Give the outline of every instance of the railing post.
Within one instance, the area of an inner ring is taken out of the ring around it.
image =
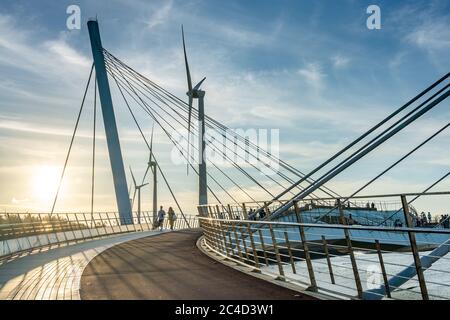
[[[32,217],[30,213],[28,214],[30,221],[30,222],[32,226],[34,235],[35,235],[37,240],[39,244],[39,246],[42,246],[42,243],[41,243],[39,235],[36,229],[36,227]]]
[[[7,213],[6,216],[8,220],[8,223],[10,226],[13,238],[18,238],[16,237],[15,224],[11,223],[11,221],[9,213]]]
[[[220,210],[219,205],[216,205],[217,219],[221,219],[223,218]]]
[[[219,221],[219,226],[221,233],[223,242],[225,246],[225,251],[227,256],[230,256],[230,252],[226,238],[226,235],[224,230],[222,221]]]
[[[295,275],[296,273],[296,269],[295,264],[292,253],[287,231],[284,231],[284,235],[286,244],[286,248],[287,248],[290,260],[292,270]]]
[[[344,233],[346,240],[348,248],[351,261],[352,268],[354,276],[356,287],[358,294],[358,298],[362,299],[363,290],[362,287],[358,269],[356,261],[353,250],[349,232],[348,229],[344,228]],[[338,199],[338,205],[341,221],[342,224],[346,226],[346,222],[343,210],[340,199]]]
[[[250,260],[248,250],[246,241],[244,235],[243,227],[238,227],[240,232],[243,244],[245,256],[246,256],[247,260]]]
[[[333,270],[329,254],[329,252],[326,239],[325,236],[322,235],[322,241],[324,252],[326,256],[327,263],[329,271],[329,273],[332,285],[333,284],[335,284],[335,282]]]
[[[264,239],[260,228],[258,231],[261,244],[261,246],[263,253],[265,261],[266,266],[269,266],[267,254],[265,246]]]
[[[64,242],[65,240],[66,244],[68,244],[68,240],[65,232],[65,228],[62,225],[62,221],[58,213],[56,214],[60,227],[60,231],[63,235],[64,237]]]
[[[233,245],[232,239],[231,236],[231,230],[229,230],[228,233],[228,237],[231,249],[232,255],[234,256],[236,255],[235,252]],[[229,226],[228,229],[230,229]],[[230,222],[229,224],[231,224]]]
[[[214,218],[212,210],[210,205],[207,205],[207,216],[210,218]]]
[[[230,204],[227,204],[228,212],[229,219],[233,220],[231,219],[233,219],[232,213],[232,210]]]
[[[72,223],[69,217],[69,215],[67,212],[66,215],[67,221],[73,236],[73,240],[72,241],[76,242],[76,235],[74,230],[73,227]]]
[[[304,230],[302,218],[300,213],[300,209],[297,201],[294,201],[294,208],[295,214],[297,221],[298,224],[299,222],[299,230],[302,244],[308,270],[311,285],[309,289],[309,290],[313,291],[317,291],[317,285],[314,272],[312,263],[309,251],[309,247],[308,247],[306,235]]]
[[[202,222],[202,227],[204,234],[205,238],[205,242],[208,243],[210,242],[210,230],[209,226],[210,222],[207,220],[206,220]]]
[[[96,238],[95,237],[94,235],[93,237],[92,228],[89,227],[88,223],[88,219],[87,219],[85,214],[83,211],[82,215],[83,213],[83,217],[87,227],[88,227],[89,232],[91,240],[92,239]]]
[[[381,248],[380,244],[378,240],[375,240],[376,248],[380,264],[381,269],[382,271],[383,279],[385,287],[386,294],[388,298],[391,298],[391,296],[389,284],[387,276],[383,259],[382,254]]]
[[[274,251],[276,258],[280,276],[279,280],[285,280],[285,276],[279,251],[276,241],[276,238],[273,229],[272,224],[269,224],[269,228],[272,240],[272,244],[274,249]]]
[[[224,249],[220,240],[219,233],[219,231],[217,229],[217,222],[212,222],[214,223],[211,223],[213,230],[214,242],[215,240],[216,246],[218,251],[224,251]]]
[[[244,203],[242,203],[243,217],[245,220],[248,220],[248,214],[246,208],[246,204]]]
[[[48,245],[51,245],[50,237],[49,237],[46,226],[44,223],[43,218],[42,220],[41,214],[38,214],[39,219],[41,223],[41,227],[47,239],[48,243]]]
[[[255,246],[254,240],[252,232],[250,225],[250,223],[247,223],[247,229],[249,234],[250,240],[250,241],[252,248],[253,256],[256,268],[258,269],[260,268],[259,261],[257,253]]]
[[[428,292],[427,290],[426,283],[421,264],[419,253],[417,246],[415,235],[412,231],[408,231],[409,240],[410,240],[411,249],[413,256],[420,287],[423,300],[429,300]],[[413,228],[409,211],[409,207],[406,198],[403,194],[401,197],[402,206],[404,214],[406,224],[408,228]]]
[[[235,223],[233,221],[231,224],[232,226],[235,238],[235,241],[238,252],[238,254],[241,260],[244,261],[244,259],[241,251],[238,235],[236,231]]]
[[[27,239],[27,241],[30,249],[31,247],[32,249],[32,245],[30,241],[29,237],[27,233],[28,232],[25,228],[25,224],[21,217],[20,218],[20,214],[18,214],[18,218],[20,222],[20,224],[22,228],[22,234],[23,234],[22,236]]]
[[[77,224],[78,231],[81,233],[81,240],[84,240],[85,239],[83,230],[81,228],[77,213],[74,213]]]
[[[110,221],[109,220],[108,214],[106,217],[106,221],[107,223],[104,222],[103,217],[103,213],[100,212],[99,215],[100,223],[102,224],[104,231],[104,233],[105,237],[108,233],[107,230],[107,226],[108,224],[111,228],[112,226],[112,225]]]

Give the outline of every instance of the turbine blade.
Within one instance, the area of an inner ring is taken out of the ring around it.
[[[137,190],[137,187],[136,189],[135,187],[133,196],[132,201],[132,209],[134,207],[134,203]]]
[[[206,79],[206,77],[205,77],[194,87],[193,91],[195,91],[199,89],[201,85]]]
[[[153,151],[152,149],[153,147],[153,139],[154,127],[154,123],[153,123],[151,135],[150,150],[150,162],[151,160],[152,155]]]
[[[183,48],[185,63],[186,71],[188,86],[189,105],[188,112],[188,132],[187,159],[187,174],[189,173],[189,169],[190,141],[190,135],[191,123],[192,109],[193,97],[192,86],[192,82],[189,67],[187,56],[185,42],[184,31],[183,24],[182,27],[182,34]]]
[[[130,165],[130,170],[132,177],[132,178],[135,188],[137,185],[134,175],[132,171],[131,167]]]
[[[188,87],[189,92],[192,91],[192,84],[190,72],[187,57],[185,43],[184,33],[183,24],[182,26],[182,35],[183,47],[185,63],[187,77]]]
[[[148,165],[142,180],[142,182],[143,184],[148,173],[148,171],[150,167],[150,165]]]

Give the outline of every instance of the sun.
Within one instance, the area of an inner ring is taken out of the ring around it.
[[[55,166],[40,166],[33,169],[32,187],[33,197],[37,200],[42,203],[47,203],[54,198],[58,185],[59,177],[61,173],[61,169]]]

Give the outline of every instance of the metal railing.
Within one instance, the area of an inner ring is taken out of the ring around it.
[[[89,213],[55,213],[51,214],[27,213],[16,213],[12,214],[4,213],[0,214],[0,258],[25,251],[57,244],[58,245],[67,244],[84,241],[107,236],[132,232],[138,232],[154,230],[158,227],[154,222],[153,212],[142,212],[140,216],[133,214],[133,224],[121,224],[118,212],[97,212],[93,214]],[[186,215],[186,219],[179,215],[173,222],[173,229],[179,229],[194,228],[198,227],[198,221],[197,216],[191,215]],[[170,222],[166,217],[163,225],[163,229],[171,229]]]
[[[278,279],[291,282],[307,288],[312,291],[317,291],[340,297],[360,299],[450,299],[450,230],[427,228],[413,228],[411,219],[407,219],[407,227],[396,227],[347,225],[344,218],[340,224],[303,223],[300,207],[294,204],[297,222],[267,221],[257,221],[240,218],[233,219],[235,213],[230,206],[209,205],[199,207],[200,225],[203,230],[205,245],[211,250],[227,258]],[[402,204],[407,207],[406,199],[402,197]]]

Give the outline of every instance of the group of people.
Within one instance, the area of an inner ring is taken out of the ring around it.
[[[421,212],[420,215],[416,212],[414,212],[415,223],[416,227],[426,226],[427,225],[432,223],[432,216],[430,212],[429,211],[427,215],[425,212]]]
[[[250,211],[248,213],[248,219],[256,221],[257,220],[261,220],[265,218],[266,214],[264,210],[261,210],[258,215],[256,209],[250,209]]]
[[[157,217],[154,228],[160,228],[160,231],[162,231],[166,214],[166,213],[163,208],[163,206],[160,206],[160,210],[158,212]],[[172,207],[169,207],[167,214],[170,227],[170,230],[173,230],[174,224],[177,218],[177,217]]]
[[[377,210],[374,202],[371,203],[367,202],[366,204],[366,208],[369,209],[373,210]]]

